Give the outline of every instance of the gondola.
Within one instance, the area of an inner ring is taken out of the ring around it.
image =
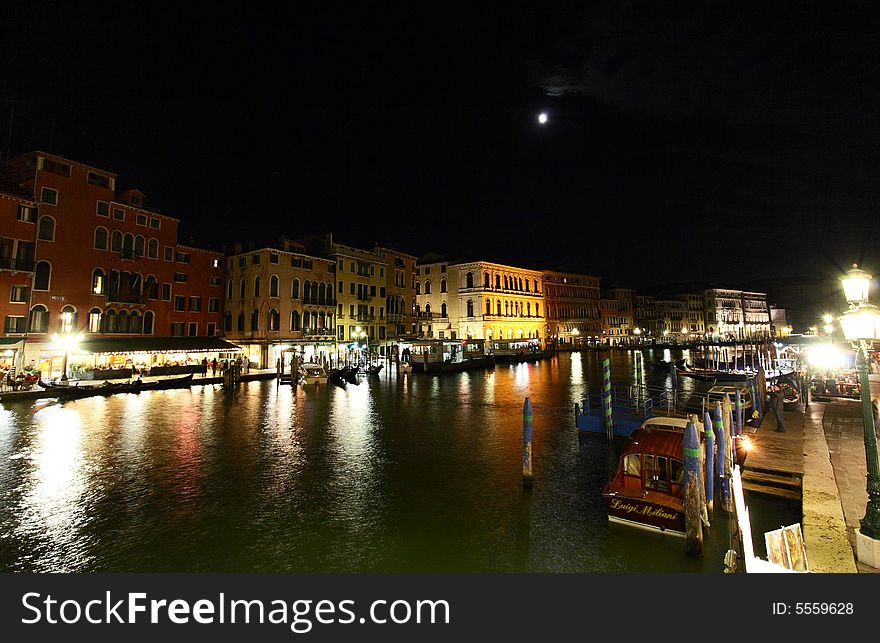
[[[190,373],[184,376],[146,382],[140,379],[129,382],[114,383],[107,381],[97,385],[61,384],[39,381],[41,387],[63,399],[76,399],[86,397],[102,395],[109,395],[119,393],[138,393],[142,391],[162,390],[178,388],[185,388],[191,385],[193,374]]]
[[[328,374],[328,382],[336,385],[342,388],[346,388],[346,380],[341,369],[331,369]]]
[[[383,364],[372,365],[368,366],[366,370],[368,375],[378,375],[383,368]]]

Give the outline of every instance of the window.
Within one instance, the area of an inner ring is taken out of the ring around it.
[[[41,158],[41,170],[62,176],[71,177],[71,169],[70,165],[45,158]]]
[[[268,331],[276,331],[280,330],[280,316],[278,311],[274,308],[269,310],[267,317]]]
[[[468,272],[466,275],[466,288],[473,288],[474,286],[474,276],[472,272]]]
[[[219,305],[220,301],[219,298],[215,298],[211,297],[213,298],[209,298],[209,303],[208,312],[215,313],[219,312]]]
[[[238,266],[243,268],[247,266],[247,261],[246,257],[241,256],[243,257],[239,257],[238,264]]]
[[[113,216],[114,220],[123,221],[125,220],[125,213],[123,209],[118,208],[114,208],[113,211]]]
[[[28,303],[29,287],[25,285],[11,285],[10,302],[13,303]]]
[[[95,228],[94,245],[94,249],[107,250],[108,246],[108,233],[107,229],[102,227]]]
[[[139,235],[135,238],[134,247],[134,253],[135,257],[140,257],[144,256],[145,250],[145,238]]]
[[[4,332],[7,334],[20,333],[25,333],[27,328],[26,318],[22,316],[5,316]]]
[[[40,261],[35,265],[34,288],[35,291],[49,291],[51,273],[51,267],[49,263],[45,261]]]
[[[426,295],[431,294],[431,284],[430,280],[426,280],[425,285],[425,291],[424,291]]]
[[[641,454],[637,453],[633,453],[625,456],[623,465],[624,465],[624,474],[640,477],[641,475]]]
[[[71,333],[76,328],[77,322],[77,314],[74,308],[70,305],[66,305],[62,309],[61,313],[59,317],[58,330],[61,333]]]
[[[294,279],[292,282],[291,291],[291,299],[299,299],[300,295],[300,283],[298,279]]]
[[[300,324],[300,316],[298,311],[295,310],[290,313],[290,331],[298,331],[301,329]]]
[[[220,287],[221,285],[221,278],[219,277],[211,277],[210,280],[210,286],[215,287]]]
[[[219,258],[212,258],[210,263],[211,267],[212,268],[216,269],[221,267],[221,259]]]
[[[161,220],[157,218],[151,218],[150,221],[150,228],[155,229],[161,229]]]
[[[233,295],[233,283],[231,280],[227,282],[227,300],[231,300]]]
[[[237,331],[244,331],[245,323],[245,316],[243,311],[240,311],[237,317]]]
[[[254,332],[259,330],[259,312],[257,309],[253,309],[251,317],[251,331]]]
[[[277,275],[271,275],[270,280],[269,297],[277,298],[279,295],[279,280]],[[276,257],[278,255],[271,255]]]
[[[415,289],[416,295],[420,295],[421,293],[421,286],[420,282],[417,281],[415,284]]]
[[[185,296],[179,295],[174,297],[174,311],[185,311],[185,306],[186,300]]]
[[[446,319],[447,315],[447,305],[444,301],[441,305],[441,317]],[[472,302],[468,301],[469,305],[471,310],[472,310]]]
[[[190,312],[201,312],[201,297],[196,296],[189,297],[188,307]]]
[[[123,236],[122,249],[121,253],[123,259],[132,259],[134,255],[134,235],[128,233]]]
[[[167,283],[162,283],[162,301],[171,301],[171,284]]]
[[[87,182],[92,185],[96,185],[96,186],[109,189],[111,186],[111,180],[107,177],[101,175],[94,172],[89,171],[87,174]]]
[[[242,299],[246,298],[246,281],[243,277],[240,281],[239,295],[240,299]]]
[[[473,300],[468,300],[467,303],[466,307],[467,313],[467,317],[473,317],[474,315],[474,304]],[[443,316],[445,317],[445,313]]]
[[[148,220],[146,215],[138,213],[136,216],[136,224],[142,226],[146,227],[147,225]]]
[[[49,216],[42,216],[39,221],[38,232],[38,239],[46,241],[54,241],[55,235],[55,220]]]
[[[193,337],[197,336],[198,323],[194,322],[190,322],[188,325],[188,336]]]
[[[174,255],[174,251],[173,247],[169,246],[164,246],[164,260],[168,262],[173,261]]]
[[[155,316],[152,311],[147,311],[144,313],[143,326],[142,330],[143,334],[153,334],[154,322]]]
[[[101,201],[97,201],[96,208],[96,215],[104,217],[109,217],[110,211],[110,207],[108,202]]]
[[[187,282],[189,276],[185,273],[181,273],[179,272],[174,274],[174,281],[178,283],[183,283]]]
[[[212,322],[211,322],[207,324],[207,330],[206,335],[208,336],[212,336],[216,335],[216,323]]]
[[[99,333],[101,330],[101,317],[102,317],[100,309],[96,308],[91,308],[88,314],[88,331],[92,333]]]
[[[159,245],[158,240],[154,238],[151,238],[148,243],[147,248],[147,254],[148,258],[154,259],[158,259]]]
[[[182,263],[190,263],[190,256],[188,253],[178,252],[175,255],[175,261]]]
[[[255,276],[254,281],[254,295],[252,295],[256,298],[260,297],[260,290],[261,280],[260,276]]]
[[[179,337],[184,335],[184,322],[173,322],[171,325],[171,335]]]
[[[259,254],[255,254],[253,255],[252,256],[252,265],[260,265],[261,261],[261,258]]]
[[[158,300],[158,283],[156,277],[153,275],[148,275],[145,282],[143,291],[145,296],[150,299],[154,300]]]
[[[23,205],[18,205],[17,220],[22,222],[33,223],[36,221],[37,215],[37,208],[35,207]]]
[[[105,276],[104,271],[100,268],[94,268],[92,275],[92,280],[91,293],[98,295],[104,295],[106,286],[105,281]]]
[[[270,263],[273,264],[279,264],[280,260],[280,256],[278,254],[272,253],[269,256]]]
[[[45,333],[48,331],[49,323],[49,316],[48,309],[42,305],[38,305],[31,308],[30,315],[29,332],[34,333]]]

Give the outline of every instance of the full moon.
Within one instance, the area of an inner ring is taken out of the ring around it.
[[[547,114],[543,112],[539,114],[538,118],[538,122],[543,125],[547,123],[548,122],[548,118]]]

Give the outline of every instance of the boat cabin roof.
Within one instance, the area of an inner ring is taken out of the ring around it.
[[[683,461],[684,432],[676,430],[659,430],[647,428],[640,428],[633,432],[621,452],[621,458],[626,455],[636,453],[651,454],[668,457]]]
[[[659,416],[655,416],[645,420],[639,429],[655,429],[671,431],[672,430],[679,431],[683,433],[690,419],[686,418]],[[704,433],[703,423],[698,420],[693,420],[696,426],[698,433]]]

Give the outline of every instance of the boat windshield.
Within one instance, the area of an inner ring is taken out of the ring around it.
[[[633,454],[629,454],[624,457],[624,473],[628,475],[641,476],[641,453],[635,453]]]

